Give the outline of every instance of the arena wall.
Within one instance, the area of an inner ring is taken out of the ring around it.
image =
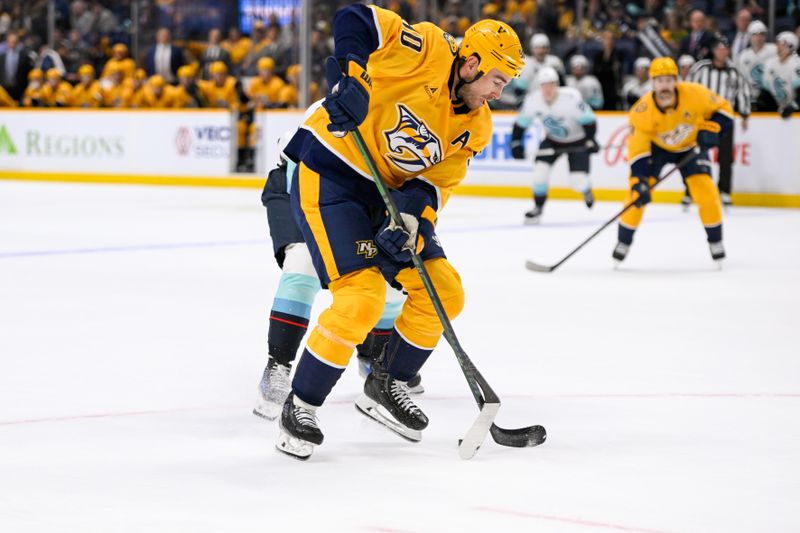
[[[222,110],[127,110],[4,110],[0,115],[0,178],[63,181],[261,187],[265,174],[277,161],[277,138],[300,123],[303,113],[291,111],[259,112],[256,117],[259,140],[256,175],[233,173],[236,151],[236,126],[234,117]],[[800,151],[796,148],[800,133],[800,119],[782,120],[774,115],[756,114],[745,132],[737,120],[734,179],[734,201],[739,205],[787,206],[800,207]],[[514,113],[495,113],[492,142],[472,163],[467,177],[458,192],[471,195],[529,197],[532,162],[513,160],[508,147]],[[598,113],[598,140],[604,147],[592,160],[591,176],[598,199],[621,200],[625,192],[628,178],[624,145],[628,132],[625,113]],[[551,197],[579,199],[568,187],[566,160],[561,159],[554,169]],[[678,178],[665,181],[655,199],[659,201],[679,201],[683,188]],[[542,135],[541,127],[535,126],[528,130],[526,145],[537,145]]]

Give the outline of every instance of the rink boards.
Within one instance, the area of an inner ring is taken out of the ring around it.
[[[303,113],[296,111],[273,111],[258,113],[256,117],[258,144],[255,175],[233,173],[236,161],[236,117],[223,110],[4,110],[0,116],[0,178],[69,181],[261,187],[265,173],[277,163],[277,138],[300,123]],[[773,115],[755,115],[744,132],[738,120],[735,141],[734,200],[741,205],[800,206],[800,154],[795,145],[800,135],[800,119],[783,120]],[[463,194],[520,197],[529,197],[532,166],[531,160],[513,160],[508,146],[515,113],[494,113],[494,129],[490,145],[472,161],[467,178],[458,191]],[[625,113],[598,113],[598,140],[604,148],[592,158],[591,177],[598,199],[621,199],[627,187],[628,174],[625,149],[628,127]],[[568,168],[564,157],[555,166],[551,180],[551,197],[578,198],[569,188]],[[655,200],[676,201],[681,196],[682,186],[678,178],[666,181]],[[536,123],[526,134],[527,154],[531,157],[542,136],[542,127]]]

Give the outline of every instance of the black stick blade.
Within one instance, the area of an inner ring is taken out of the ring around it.
[[[532,447],[537,446],[545,442],[547,435],[545,428],[540,425],[536,425],[523,428],[513,429],[505,429],[493,424],[491,425],[490,432],[495,442],[503,446],[523,448],[524,447]]]
[[[546,266],[527,260],[525,264],[526,268],[529,270],[538,272],[549,273],[553,271],[557,265],[551,266]]]

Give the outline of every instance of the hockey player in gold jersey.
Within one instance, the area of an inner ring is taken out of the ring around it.
[[[248,88],[247,93],[252,105],[255,110],[260,110],[282,106],[280,98],[281,92],[286,84],[278,76],[274,75],[275,63],[273,59],[269,57],[264,57],[259,59],[257,64],[258,72],[258,76],[253,80]]]
[[[42,88],[40,95],[40,105],[47,107],[66,107],[69,105],[72,86],[67,82],[63,80],[60,71],[55,68],[47,69],[46,76],[46,82]]]
[[[410,262],[412,250],[420,253],[450,319],[458,316],[464,304],[464,293],[458,273],[446,258],[434,228],[438,214],[466,173],[469,161],[489,143],[493,124],[487,101],[499,98],[504,87],[521,71],[525,58],[518,38],[511,28],[498,20],[483,20],[469,28],[459,48],[454,38],[429,22],[410,25],[393,12],[374,6],[354,4],[337,11],[333,25],[336,58],[329,58],[325,73],[332,91],[304,123],[284,152],[299,165],[292,180],[291,203],[321,282],[333,294],[333,304],[321,314],[298,363],[291,391],[280,417],[281,432],[276,448],[295,457],[307,458],[323,440],[314,411],[321,406],[346,367],[354,349],[380,319],[386,297],[385,279],[403,288],[409,295],[396,321],[383,356],[375,362],[356,404],[358,410],[408,439],[418,441],[429,420],[409,396],[405,383],[418,373],[442,335],[442,327],[420,277]],[[392,223],[366,165],[348,131],[360,130],[381,174],[390,187],[409,232]]]
[[[196,70],[191,66],[185,65],[179,68],[177,73],[178,77],[178,84],[172,88],[173,108],[195,108],[199,107],[199,92],[197,84],[195,81]]]
[[[696,145],[700,150],[699,155],[685,164],[680,170],[693,201],[698,207],[701,220],[705,228],[712,258],[718,262],[726,256],[722,241],[722,208],[718,190],[712,180],[707,150],[718,145],[721,134],[733,126],[733,113],[730,103],[701,85],[678,80],[678,67],[670,57],[660,57],[651,62],[649,72],[654,88],[639,99],[629,113],[631,132],[628,141],[628,158],[631,170],[630,187],[625,203],[635,202],[636,206],[628,210],[621,216],[618,228],[618,242],[612,255],[618,262],[625,259],[644,211],[643,206],[650,201],[650,188],[664,166],[682,160]]]
[[[44,74],[42,70],[34,67],[28,74],[28,85],[23,95],[23,107],[38,107],[40,104],[41,94],[43,87]]]
[[[140,96],[138,98],[138,106],[142,108],[159,109],[174,108],[174,95],[173,88],[167,84],[164,78],[157,74],[150,77],[147,82],[141,90]]]
[[[211,80],[202,80],[198,82],[198,89],[207,106],[213,108],[227,108],[233,110],[238,109],[239,103],[239,99],[236,89],[236,78],[228,75],[227,67],[224,62],[218,61],[211,64],[209,71],[211,75]]]
[[[123,72],[120,66],[115,64],[111,66],[107,66],[104,72],[107,74],[107,79],[108,85],[102,87],[103,106],[109,108],[125,108],[129,107],[131,93],[129,89],[123,82]]]
[[[115,70],[120,72],[123,80],[134,77],[136,66],[134,60],[128,56],[128,47],[122,43],[117,43],[112,48],[112,57],[106,62],[101,75],[101,79],[109,78]]]
[[[103,101],[103,96],[100,84],[95,78],[95,70],[93,66],[87,64],[81,66],[78,71],[79,77],[79,83],[74,86],[70,95],[70,104],[72,107],[93,108],[99,107]]]

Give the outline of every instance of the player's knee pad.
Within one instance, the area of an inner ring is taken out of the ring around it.
[[[308,349],[318,357],[335,366],[346,366],[357,344],[361,343],[380,318],[385,302],[385,280],[377,268],[371,268],[358,271],[339,278],[331,282],[329,287],[333,295],[333,304],[320,315],[317,326],[312,333],[308,342]]]
[[[700,218],[705,226],[711,226],[720,224],[722,220],[722,212],[721,201],[718,189],[709,174],[694,174],[696,175],[687,176],[686,181],[691,196],[693,200],[698,207]]]
[[[547,194],[549,187],[549,179],[552,168],[552,165],[541,161],[536,161],[533,172],[533,190],[535,195],[542,196]]]
[[[395,328],[410,342],[420,348],[431,349],[435,347],[442,332],[443,328],[425,288],[417,272],[412,269],[407,269],[398,278],[408,293],[408,300],[402,311],[395,321]],[[450,263],[444,257],[425,261],[426,268],[441,301],[447,316],[451,320],[458,316],[463,309],[464,301],[464,292],[460,277]]]
[[[570,185],[572,189],[578,192],[583,193],[587,191],[591,188],[591,183],[587,172],[579,171],[574,172],[570,172],[569,177],[570,181]]]
[[[324,312],[326,318],[320,317],[320,324],[342,338],[348,341],[354,346],[362,341],[366,335],[378,322],[384,309],[386,294],[386,283],[378,268],[371,268],[362,270],[346,275],[331,282],[329,287],[333,295],[333,302],[330,308]]]

